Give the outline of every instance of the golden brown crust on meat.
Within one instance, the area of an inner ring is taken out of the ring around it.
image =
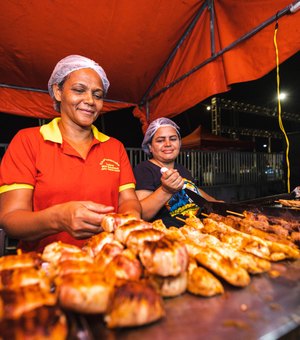
[[[42,306],[54,306],[57,301],[57,294],[51,292],[44,288],[39,284],[33,284],[26,286],[20,287],[16,290],[4,290],[0,291],[1,308],[0,311],[0,318],[16,319],[26,312]]]
[[[159,219],[152,222],[152,227],[157,230],[159,230],[163,232],[167,230],[167,228],[161,219]]]
[[[50,291],[51,284],[50,280],[42,269],[38,269],[34,267],[25,267],[21,268],[18,268],[0,271],[0,290],[14,290],[18,289],[23,286],[33,285],[36,284],[40,285],[44,289],[49,289]]]
[[[146,241],[157,241],[166,235],[161,231],[153,229],[144,229],[142,230],[135,230],[131,232],[128,236],[126,240],[126,246],[136,252],[138,252],[143,249],[145,240]]]
[[[146,275],[146,277],[149,281],[155,288],[162,297],[173,297],[178,296],[186,292],[187,286],[187,273],[186,271],[176,276],[172,276],[164,277],[156,275],[151,275],[153,274]]]
[[[142,274],[143,269],[139,260],[135,258],[130,258],[124,254],[119,254],[114,257],[109,263],[106,267],[104,274],[106,281],[112,285],[114,285],[116,281],[120,279],[129,280],[139,280]]]
[[[18,268],[31,267],[39,268],[41,264],[42,260],[40,254],[34,252],[30,252],[28,253],[24,253],[11,255],[7,255],[2,257],[0,257],[0,271]]]
[[[131,220],[122,225],[115,230],[115,236],[117,240],[123,244],[125,244],[127,239],[127,238],[131,232],[135,230],[152,229],[152,224],[148,222],[141,220]]]
[[[112,243],[115,239],[114,234],[109,232],[104,231],[89,238],[83,247],[82,250],[88,253],[91,257],[95,257],[101,250],[103,246],[107,243]]]
[[[156,321],[165,316],[165,312],[162,299],[161,297],[152,286],[152,285],[145,281],[128,281],[116,287],[115,288],[109,308],[104,319],[109,328],[128,327],[138,326],[148,324]]]
[[[166,236],[157,241],[145,241],[143,250],[139,252],[139,256],[142,263],[146,269],[149,273],[159,275],[164,277],[171,276],[176,276],[183,272],[187,270],[188,262],[188,253],[184,243],[176,240],[170,239]]]
[[[51,340],[53,339],[58,340],[64,340],[67,338],[68,330],[66,317],[60,309],[56,306],[43,306],[36,309],[24,313],[17,319],[10,319],[6,318],[0,321],[0,333],[3,339],[7,339],[22,340],[26,339]]]
[[[278,202],[284,206],[291,207],[300,208],[300,200],[291,200],[283,199],[279,199]]]
[[[92,263],[88,262],[71,260],[67,260],[60,263],[54,268],[55,276],[64,277],[62,276],[74,273],[82,273],[82,274],[86,273],[97,272],[99,271],[96,263]]]
[[[244,268],[237,266],[233,261],[228,258],[224,257],[214,249],[206,248],[203,247],[200,251],[195,257],[198,263],[211,271],[218,276],[222,278],[229,283],[234,286],[243,287],[247,286],[250,282],[250,278],[247,272]]]
[[[112,232],[116,230],[117,228],[126,223],[129,221],[136,220],[136,218],[135,216],[128,213],[126,214],[112,213],[108,213],[110,214],[106,214],[102,220],[101,225],[104,231],[108,232]]]
[[[102,313],[106,311],[108,304],[112,288],[104,279],[101,273],[91,272],[83,276],[81,273],[76,273],[65,275],[58,285],[58,292],[59,302],[62,307],[67,309],[81,313]]]
[[[95,256],[94,261],[98,267],[99,271],[104,272],[106,268],[106,267],[110,262],[116,255],[121,254],[124,248],[119,242],[115,241],[111,243],[106,243],[97,255]]]
[[[209,297],[224,293],[224,289],[221,283],[217,278],[204,268],[197,266],[196,261],[190,260],[188,271],[187,291],[193,294],[202,296]]]
[[[78,247],[74,245],[69,244],[58,241],[47,245],[44,249],[42,255],[42,260],[51,263],[57,263],[62,255],[62,254],[66,252],[71,253],[80,253],[81,249]]]

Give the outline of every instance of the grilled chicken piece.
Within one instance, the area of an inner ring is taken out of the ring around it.
[[[170,227],[164,232],[168,239],[171,239],[179,241],[184,241],[185,239],[185,237],[181,230],[181,228],[174,227]]]
[[[0,329],[1,339],[24,339],[53,340],[51,339],[59,340],[63,340],[67,339],[68,331],[68,327],[66,318],[62,311],[56,306],[42,306],[30,311],[24,312],[18,319],[12,319],[4,318],[0,323]]]
[[[112,213],[108,213],[110,214],[106,214],[102,220],[101,225],[102,228],[107,232],[111,232],[115,231],[118,227],[124,224],[129,221],[136,220],[136,217],[130,214],[124,214]]]
[[[203,221],[204,228],[201,230],[204,232],[216,236],[220,240],[231,245],[235,249],[247,252],[262,258],[269,260],[270,258],[270,252],[267,242],[258,237],[241,232],[227,225],[222,222],[217,222],[209,218],[205,218]]]
[[[204,226],[201,220],[198,218],[194,216],[192,217],[190,217],[185,220],[186,224],[187,225],[193,227],[193,228],[201,230]]]
[[[34,252],[30,252],[28,253],[24,253],[13,255],[9,255],[1,257],[0,258],[0,271],[5,270],[20,268],[28,267],[32,267],[39,268],[42,262],[41,255]]]
[[[105,278],[111,285],[115,285],[116,282],[121,279],[124,280],[139,280],[142,274],[143,269],[140,262],[133,254],[128,251],[124,251],[124,252],[115,256],[108,264],[105,269]]]
[[[286,259],[298,259],[300,256],[300,252],[295,245],[291,246],[282,243],[265,240],[263,240],[259,237],[242,232],[238,231],[222,222],[217,222],[211,219],[207,218],[203,222],[205,227],[204,228],[205,231],[217,234],[219,239],[225,242],[230,243],[233,247],[242,251],[248,252],[253,254],[259,257],[267,259],[273,261],[278,261]]]
[[[185,292],[187,288],[187,272],[185,271],[177,276],[173,276],[163,277],[158,275],[154,275],[152,274],[146,275],[146,277],[149,281],[156,289],[162,297],[175,297],[185,293]]]
[[[247,272],[244,268],[240,267],[236,263],[226,256],[225,258],[216,248],[211,248],[207,246],[201,246],[197,244],[191,240],[186,240],[185,243],[190,257],[195,258],[199,264],[215,274],[234,286],[242,287],[247,286],[250,282],[250,277]]]
[[[148,324],[157,321],[165,316],[165,312],[162,298],[156,291],[151,284],[145,281],[126,281],[115,288],[108,310],[104,318],[108,328],[133,327]]]
[[[46,275],[46,274],[42,269],[38,269],[34,267],[24,267],[22,268],[8,269],[0,272],[0,290],[16,290],[23,286],[36,285],[34,284],[40,285],[42,289],[51,291],[51,284],[50,280]]]
[[[198,263],[211,271],[232,285],[239,287],[243,287],[247,286],[250,282],[250,277],[247,271],[243,268],[236,265],[233,261],[228,258],[223,257],[221,254],[214,249],[199,247],[199,253],[195,257]]]
[[[300,200],[291,200],[283,199],[279,199],[278,202],[284,206],[291,207],[300,208]]]
[[[248,211],[244,211],[243,213],[245,217],[244,219],[234,216],[230,216],[224,217],[220,215],[215,214],[211,214],[208,216],[217,221],[222,221],[226,224],[229,225],[238,230],[245,233],[257,236],[265,240],[282,243],[292,247],[297,246],[297,245],[291,234],[295,230],[299,229],[300,223],[297,221],[292,221],[277,217],[269,217],[265,215],[261,214],[257,214]]]
[[[109,302],[109,298],[113,287],[105,281],[101,273],[93,272],[89,272],[84,275],[81,273],[75,273],[64,275],[57,286],[58,290],[59,303],[63,308],[84,314],[97,313],[104,313],[107,309]]]
[[[202,296],[209,297],[224,293],[224,289],[220,281],[212,274],[203,267],[199,267],[194,259],[190,258],[190,260],[188,268],[188,272],[187,291],[193,294]]]
[[[272,261],[279,261],[285,259],[299,259],[300,257],[300,250],[295,247],[296,248],[280,243],[276,242],[266,241],[271,253],[271,257],[270,255]]]
[[[0,320],[4,318],[9,319],[15,319],[20,318],[23,313],[34,310],[36,308],[43,306],[54,306],[57,302],[57,293],[51,293],[47,286],[46,288],[39,284],[33,284],[22,286],[17,289],[9,290],[11,289],[0,290]]]
[[[107,243],[112,243],[115,239],[115,237],[113,233],[107,232],[104,231],[89,238],[83,247],[82,250],[88,253],[91,257],[95,257],[101,250],[103,246]]]
[[[206,246],[204,245],[208,244],[212,246],[219,246],[223,244],[218,238],[212,235],[202,233],[200,229],[196,229],[193,227],[189,226],[186,226],[179,228],[181,233],[185,236],[185,239],[187,239],[191,240],[195,242],[199,245]]]
[[[232,260],[243,268],[247,270],[249,274],[259,274],[264,272],[268,272],[271,268],[271,264],[270,261],[256,256],[250,253],[240,251],[236,251],[236,256],[232,257]]]
[[[212,235],[206,234],[202,234],[200,230],[195,229],[186,227],[181,228],[183,234],[185,234],[187,239],[195,243],[200,246],[205,247],[209,247],[210,249],[214,249],[224,256],[224,258],[228,258],[233,261],[252,274],[256,274],[268,271],[271,267],[271,264],[268,260],[260,258],[250,253],[247,253],[234,248],[229,244],[221,241],[216,237]],[[187,245],[188,250],[191,248],[191,244]]]
[[[238,217],[229,215],[225,217],[214,213],[210,213],[208,217],[218,222],[222,222],[231,227],[242,232],[252,235],[257,236],[265,240],[280,242],[287,244],[292,245],[292,243],[289,239],[289,230],[283,226],[272,224],[270,224],[268,218],[259,218],[260,215],[263,216],[265,215],[251,213],[244,211],[245,218]]]
[[[254,214],[253,212],[245,211],[242,213],[246,216],[245,217],[244,219],[240,219],[239,224],[240,226],[245,228],[250,226],[253,228],[255,228],[264,232],[273,234],[277,235],[278,240],[279,238],[283,239],[289,236],[289,230],[278,224],[274,224],[270,223],[268,217],[264,215],[260,214]]]
[[[42,255],[42,260],[51,263],[57,263],[64,252],[65,253],[81,253],[82,251],[80,248],[74,245],[69,244],[58,241],[47,245],[44,249]]]
[[[292,232],[291,234],[291,238],[296,245],[298,245],[299,248],[300,246],[300,232]]]
[[[45,262],[42,264],[42,268],[50,280],[54,281],[57,276],[61,276],[73,272],[83,272],[88,270],[91,271],[93,267],[95,271],[95,265],[93,260],[88,253],[81,250],[78,252],[71,252],[62,250],[61,255],[55,254],[55,262]]]
[[[148,222],[141,220],[131,220],[133,221],[129,221],[119,227],[115,230],[115,236],[117,240],[123,244],[125,244],[127,239],[127,238],[132,231],[137,230],[152,229],[152,224]]]
[[[65,261],[69,261],[84,262],[93,263],[94,261],[92,257],[88,253],[84,251],[73,253],[75,252],[62,252],[61,256],[58,261],[58,263],[61,263]]]
[[[129,233],[129,234],[126,240],[126,246],[132,250],[137,253],[143,249],[145,240],[146,241],[157,241],[166,235],[161,231],[153,229],[143,229],[141,230],[135,230]]]
[[[121,254],[124,248],[122,244],[117,241],[113,241],[112,243],[106,243],[102,248],[99,253],[95,256],[94,261],[101,272],[105,272],[106,267],[113,258],[117,255]]]
[[[56,283],[57,277],[62,277],[65,275],[76,273],[83,274],[93,272],[99,272],[99,270],[97,264],[93,262],[93,263],[89,262],[72,260],[67,260],[58,264],[53,269],[52,273],[52,277],[54,278]]]
[[[269,217],[268,218],[270,223],[280,225],[290,232],[295,231],[299,231],[300,229],[300,221],[295,220],[290,218],[284,218],[272,216],[271,216]]]
[[[284,237],[284,235],[278,235],[277,233],[269,232],[264,231],[259,229],[252,226],[251,223],[241,223],[238,228],[241,232],[244,232],[251,235],[254,235],[268,241],[277,242],[289,245],[289,246],[293,246],[293,242],[289,241],[292,239],[289,236],[287,230]]]
[[[168,229],[165,225],[161,219],[159,219],[152,222],[152,227],[157,230],[164,232],[168,230]]]
[[[139,252],[139,256],[142,263],[146,269],[150,274],[154,274],[159,275],[164,277],[171,276],[175,276],[179,275],[187,270],[188,262],[188,255],[187,250],[183,242],[178,241],[170,239],[166,236],[157,241],[144,241],[144,248]]]

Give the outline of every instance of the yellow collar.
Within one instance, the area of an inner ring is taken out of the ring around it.
[[[61,119],[62,118],[58,117],[56,118],[55,118],[49,123],[41,126],[40,131],[41,135],[43,136],[44,140],[48,140],[53,142],[62,144],[62,137],[58,124]],[[93,125],[92,126],[92,131],[95,138],[101,142],[103,142],[107,141],[110,137],[106,135],[101,132]]]

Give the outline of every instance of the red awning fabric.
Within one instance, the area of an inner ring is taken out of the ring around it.
[[[182,142],[181,147],[183,149],[206,150],[229,150],[227,149],[235,150],[252,151],[256,145],[251,141],[236,140],[216,135],[215,135],[203,130],[201,126],[199,126],[188,135],[182,138]]]
[[[47,92],[47,82],[57,61],[70,54],[81,54],[97,61],[105,70],[111,83],[104,111],[106,112],[126,107],[134,107],[133,114],[139,118],[145,130],[148,123],[158,117],[173,117],[211,96],[228,90],[231,84],[258,79],[276,67],[275,50],[273,41],[275,24],[274,20],[278,18],[277,44],[281,63],[300,50],[300,11],[291,14],[290,7],[296,1],[286,0],[237,1],[233,0],[163,0],[140,1],[124,0],[75,0],[71,2],[64,0],[36,0],[1,1],[0,10],[0,112],[40,118],[49,118],[57,116]]]

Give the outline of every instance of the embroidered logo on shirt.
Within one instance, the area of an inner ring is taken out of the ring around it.
[[[101,170],[106,171],[120,172],[120,168],[119,163],[110,159],[104,159],[100,162]]]

